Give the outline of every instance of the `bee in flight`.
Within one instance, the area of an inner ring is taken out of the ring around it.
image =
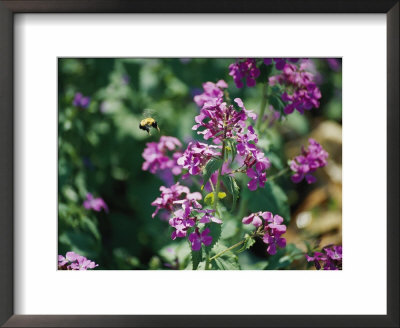
[[[150,131],[150,127],[152,127],[156,129],[160,132],[160,130],[156,121],[156,120],[150,117],[147,117],[140,122],[139,127],[141,129],[147,131],[148,134],[151,135]]]

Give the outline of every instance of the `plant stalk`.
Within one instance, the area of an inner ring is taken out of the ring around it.
[[[271,181],[287,173],[288,171],[289,173],[289,167],[286,167],[286,168],[282,170],[276,174],[267,178],[269,179],[267,180]]]
[[[267,82],[265,83],[264,83],[262,91],[262,99],[261,103],[259,116],[257,120],[256,127],[257,130],[259,130],[264,116],[265,110],[268,104],[267,96],[268,86]]]
[[[221,256],[227,252],[243,244],[247,239],[248,238],[246,238],[241,241],[224,250],[210,258],[209,260],[210,262]]]

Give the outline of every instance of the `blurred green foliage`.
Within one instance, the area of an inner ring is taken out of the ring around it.
[[[193,96],[201,91],[202,83],[223,79],[228,82],[230,97],[242,97],[247,108],[259,112],[261,87],[237,89],[228,73],[228,66],[234,59],[196,59],[60,58],[58,65],[58,202],[58,254],[64,254],[68,251],[74,251],[89,258],[99,264],[99,269],[151,269],[192,268],[189,244],[184,240],[170,240],[171,231],[167,222],[150,216],[154,209],[150,204],[159,194],[159,187],[164,183],[156,176],[141,170],[143,160],[141,155],[147,142],[159,140],[159,134],[154,131],[152,137],[138,128],[144,112],[150,111],[159,124],[162,135],[175,136],[185,144],[191,139],[201,139],[190,129],[199,110],[193,101]],[[314,60],[323,79],[320,86],[323,95],[320,109],[311,111],[305,115],[292,114],[286,122],[284,131],[277,127],[266,129],[264,138],[259,144],[273,163],[272,175],[287,165],[283,147],[286,140],[298,138],[309,134],[314,119],[330,119],[341,123],[341,73],[332,71],[324,60]],[[260,210],[268,210],[281,215],[289,222],[291,212],[297,204],[287,197],[295,187],[289,179],[279,178],[279,185],[276,181],[268,182],[266,189],[251,193],[243,188],[240,192],[240,205],[232,212],[224,209],[224,222],[222,228],[222,239],[227,246],[241,238],[248,228],[237,220],[237,216]],[[273,257],[268,258],[258,241],[250,250],[237,255],[229,251],[212,265],[223,268],[262,269],[287,268],[289,264],[298,258],[299,251],[293,244]],[[88,192],[104,199],[110,209],[109,213],[86,210],[82,204]],[[90,106],[85,110],[72,105],[74,96],[78,92],[91,98]],[[232,201],[228,196],[222,203]]]

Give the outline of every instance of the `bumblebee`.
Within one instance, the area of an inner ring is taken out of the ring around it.
[[[148,134],[151,135],[150,131],[150,127],[152,127],[156,129],[160,132],[160,130],[156,121],[156,120],[150,117],[149,117],[142,120],[139,125],[139,128],[145,131],[147,131]]]

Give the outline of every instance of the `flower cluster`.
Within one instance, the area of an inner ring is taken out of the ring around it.
[[[307,253],[305,256],[308,262],[312,262],[313,260],[315,266],[318,271],[322,266],[323,270],[342,270],[342,246],[332,246],[323,248],[323,252],[316,252],[310,257]]]
[[[168,136],[162,136],[158,142],[153,142],[147,143],[142,155],[145,161],[143,162],[142,167],[143,170],[151,172],[153,174],[159,174],[162,179],[169,184],[173,183],[172,175],[178,175],[181,173],[182,169],[177,163],[178,158],[182,155],[179,150],[182,145],[180,141],[177,138]],[[172,152],[172,156],[168,154]]]
[[[171,214],[174,210],[174,206],[175,202],[185,199],[193,199],[198,200],[202,198],[201,194],[197,192],[191,194],[188,187],[180,185],[179,182],[168,188],[164,186],[160,186],[161,196],[155,199],[151,204],[152,206],[156,206],[156,210],[152,215],[153,219],[156,216],[161,208]]]
[[[216,83],[208,82],[202,84],[204,92],[202,94],[194,96],[194,102],[200,107],[204,106],[205,103],[210,102],[214,102],[219,99],[222,99],[224,94],[223,93],[223,89],[227,88],[228,87],[227,83],[223,80],[221,80]]]
[[[270,166],[269,158],[265,157],[264,153],[257,148],[256,145],[258,141],[258,137],[254,130],[253,126],[249,126],[246,134],[239,133],[237,139],[237,150],[239,155],[243,157],[247,176],[251,179],[247,185],[250,190],[255,191],[259,185],[262,189],[265,185],[267,179],[265,170],[266,171]]]
[[[327,165],[327,159],[329,155],[315,139],[309,138],[309,145],[307,149],[302,146],[302,154],[295,157],[295,159],[291,161],[290,166],[291,169],[294,173],[291,178],[294,183],[300,183],[304,177],[309,184],[316,182],[316,178],[311,174],[319,168]]]
[[[89,260],[85,257],[80,255],[73,252],[67,252],[65,257],[61,255],[58,255],[58,269],[61,270],[84,270],[93,269],[99,265],[94,262],[90,260]]]
[[[201,171],[203,167],[212,157],[216,157],[220,156],[220,152],[221,146],[210,145],[199,142],[190,142],[187,148],[183,154],[177,160],[177,164],[184,168],[188,170],[188,174],[193,175],[198,175]]]
[[[202,205],[198,201],[202,199],[202,195],[198,192],[190,193],[189,188],[188,188],[177,183],[169,188],[163,187],[165,186],[160,187],[161,195],[151,205],[156,206],[156,210],[152,215],[153,218],[161,208],[163,209],[173,216],[169,219],[169,225],[175,229],[171,235],[171,239],[182,238],[187,236],[187,233],[190,228],[195,227],[195,231],[189,235],[189,240],[192,244],[192,250],[200,250],[201,241],[207,246],[212,242],[212,236],[206,237],[208,235],[207,228],[201,233],[199,233],[199,228],[194,226],[198,223],[206,224],[212,222],[219,224],[223,222],[212,215],[216,210],[202,209]]]
[[[276,69],[281,70],[284,68],[287,62],[293,63],[297,63],[299,60],[299,58],[264,58],[263,61],[266,66],[273,64],[274,61]]]
[[[84,109],[88,108],[88,107],[90,104],[90,97],[86,97],[81,94],[83,93],[79,93],[79,92],[75,94],[73,101],[73,105],[76,107]]]
[[[100,212],[103,208],[105,212],[108,212],[108,207],[104,200],[101,198],[94,198],[92,194],[91,193],[87,193],[85,201],[83,203],[84,208],[88,210],[92,209],[93,210],[97,212]]]
[[[242,223],[247,224],[253,224],[260,232],[262,236],[263,242],[268,244],[267,251],[270,255],[274,255],[277,251],[277,247],[282,248],[286,248],[286,239],[281,237],[286,231],[286,225],[283,224],[283,219],[281,216],[277,215],[274,216],[271,212],[256,212],[258,213],[253,213],[246,217],[242,218]],[[264,226],[262,229],[263,223],[264,219]]]
[[[241,99],[235,97],[234,101],[240,108],[240,110],[236,110],[233,105],[229,105],[225,102],[214,100],[216,101],[205,103],[201,110],[199,115],[195,117],[196,124],[191,128],[199,134],[202,134],[205,140],[212,138],[215,144],[219,144],[224,139],[233,137],[236,133],[241,132],[246,125],[245,121],[249,117],[254,120],[258,117],[255,113],[245,108]],[[200,127],[205,129],[198,131]]]
[[[199,115],[195,117],[196,124],[192,129],[198,131],[197,134],[202,134],[205,140],[212,139],[215,144],[219,144],[225,140],[230,139],[236,142],[237,153],[241,156],[244,169],[241,171],[246,173],[250,180],[247,187],[251,190],[256,190],[258,186],[264,187],[266,182],[266,170],[270,167],[270,163],[267,157],[256,146],[258,138],[252,125],[248,125],[246,133],[246,120],[249,118],[256,120],[257,116],[254,112],[245,108],[243,101],[239,98],[234,98],[234,102],[239,109],[235,109],[233,105],[228,105],[223,99],[223,93],[214,92],[212,99],[204,103]],[[200,173],[203,166],[213,157],[220,157],[222,153],[215,151],[219,146],[211,146],[197,142],[195,143],[190,143],[183,156],[178,160],[178,164],[189,170],[188,174],[195,175]],[[215,85],[206,83],[202,87],[208,86]]]
[[[232,76],[237,88],[241,88],[244,86],[243,79],[246,81],[247,86],[251,87],[255,86],[256,82],[256,78],[260,75],[260,71],[256,65],[256,59],[252,58],[245,59],[240,59],[236,60],[236,62],[229,65],[229,75]]]
[[[319,107],[319,100],[321,97],[321,93],[314,81],[314,74],[305,71],[300,65],[300,68],[295,65],[286,63],[284,66],[281,74],[269,78],[269,83],[272,87],[277,84],[283,85],[287,89],[281,96],[282,100],[287,104],[284,108],[284,114],[291,114],[295,110],[296,110],[303,114],[305,110],[308,110]]]

